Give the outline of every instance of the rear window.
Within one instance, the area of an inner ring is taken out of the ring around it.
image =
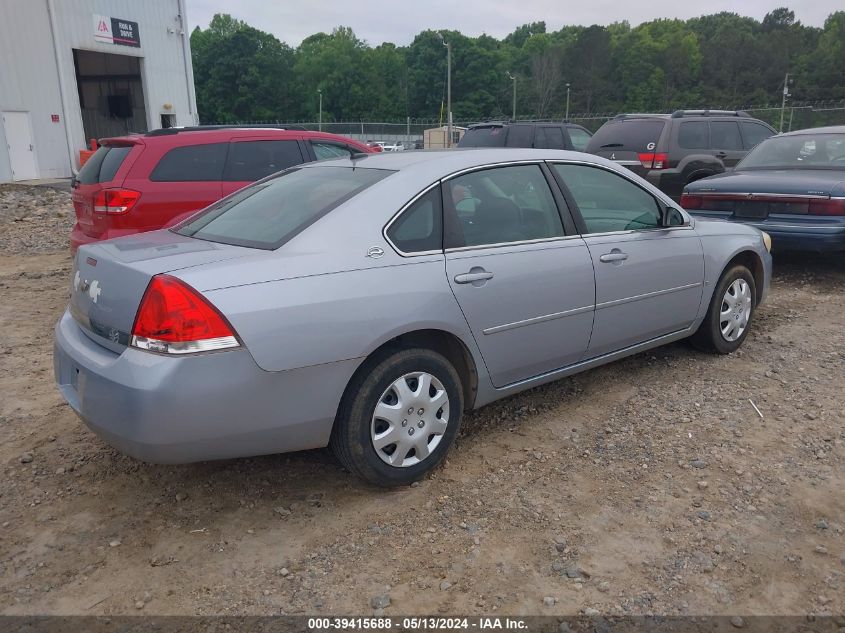
[[[333,209],[394,172],[386,170],[339,167],[316,167],[307,169],[295,168],[245,188],[211,206],[203,213],[174,230],[178,234],[215,242],[271,250],[279,247]]]
[[[161,159],[150,176],[150,181],[163,182],[221,181],[228,143],[212,143],[179,147],[169,150]]]
[[[665,125],[665,121],[658,119],[628,119],[606,122],[592,137],[588,146],[588,151],[592,153],[600,151],[611,151],[618,150],[638,152],[654,150]]]
[[[499,126],[490,126],[488,127],[475,127],[467,130],[459,142],[458,147],[504,147],[507,134],[506,128]]]
[[[131,150],[133,146],[101,146],[88,160],[79,172],[78,178],[78,182],[82,184],[93,184],[111,182],[114,178],[118,170]]]

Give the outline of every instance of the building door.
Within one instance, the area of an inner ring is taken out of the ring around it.
[[[33,142],[29,116],[29,112],[3,112],[2,117],[12,172],[12,181],[36,179],[38,176],[35,159]]]

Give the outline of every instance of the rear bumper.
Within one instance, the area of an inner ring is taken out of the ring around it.
[[[282,372],[266,372],[257,366],[248,351],[242,349],[173,358],[127,348],[119,355],[91,341],[67,311],[56,326],[54,352],[55,379],[63,397],[89,428],[108,443],[135,458],[158,463],[180,463],[285,452],[322,447],[328,443],[338,403],[358,361],[351,360]]]
[[[697,210],[689,212],[694,216],[718,219],[750,225],[768,233],[772,238],[773,251],[799,250],[812,251],[845,251],[845,216],[834,216],[772,215],[765,220],[736,219],[731,212]]]

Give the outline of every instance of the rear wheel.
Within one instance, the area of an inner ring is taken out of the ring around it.
[[[408,484],[423,477],[441,462],[457,435],[463,411],[462,389],[458,373],[445,357],[428,349],[405,349],[375,358],[362,368],[353,379],[341,404],[331,438],[331,446],[339,461],[349,470],[372,484],[388,487]]]
[[[740,347],[748,334],[756,305],[756,285],[751,271],[744,266],[737,265],[724,272],[716,287],[705,318],[698,330],[691,338],[692,343],[699,349],[724,354],[731,353]]]

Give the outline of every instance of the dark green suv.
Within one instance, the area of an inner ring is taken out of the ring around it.
[[[685,185],[705,177],[731,170],[748,151],[762,141],[777,133],[772,127],[742,111],[692,110],[680,110],[670,114],[621,114],[606,122],[591,138],[586,151],[615,161],[646,179],[674,199],[679,199]]]
[[[501,122],[486,122],[470,126],[458,143],[458,147],[505,147],[559,149],[585,151],[590,140],[591,132],[579,125],[570,123],[540,122],[516,122],[505,121]]]

